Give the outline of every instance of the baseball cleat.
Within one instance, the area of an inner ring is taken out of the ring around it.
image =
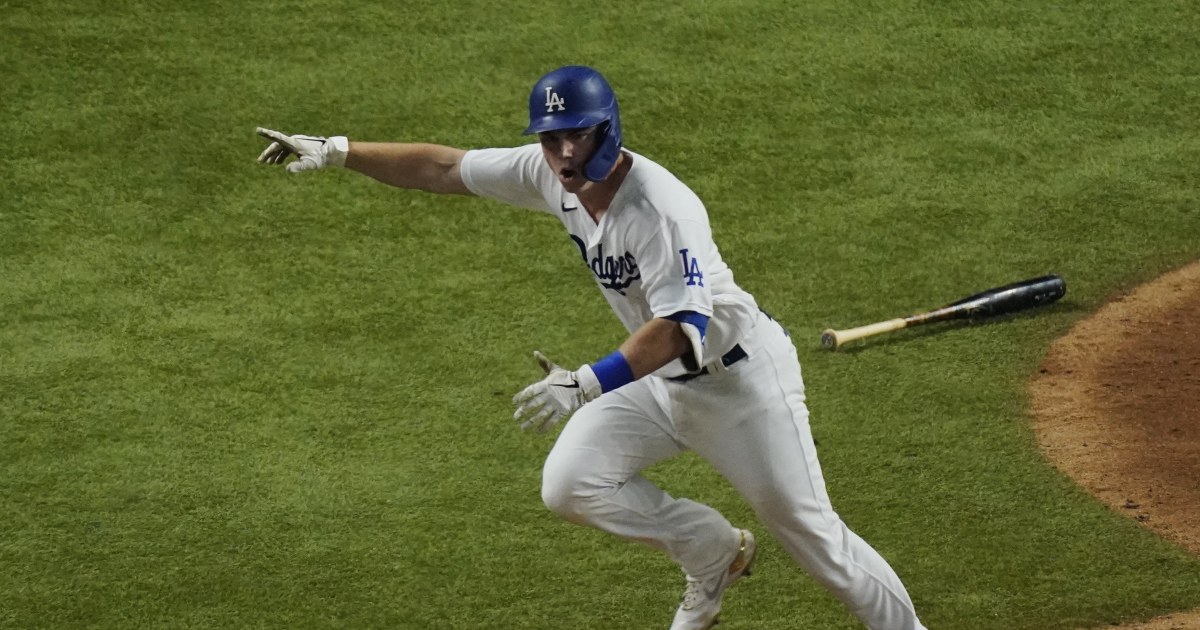
[[[756,546],[753,534],[747,530],[736,530],[739,537],[739,546],[737,554],[727,570],[706,579],[698,579],[688,576],[688,583],[683,600],[674,617],[670,630],[709,630],[718,624],[718,617],[724,592],[740,578],[749,575],[755,558]]]

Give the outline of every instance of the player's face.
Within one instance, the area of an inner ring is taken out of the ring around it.
[[[598,125],[593,127],[545,132],[538,134],[545,159],[567,192],[576,193],[592,183],[584,177],[583,168],[597,148],[597,135]]]

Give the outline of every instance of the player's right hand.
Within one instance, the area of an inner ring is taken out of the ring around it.
[[[269,129],[258,127],[256,131],[261,136],[273,142],[259,155],[257,162],[268,164],[282,164],[290,156],[295,155],[298,159],[287,166],[287,170],[292,173],[321,169],[327,166],[344,166],[349,147],[347,139],[341,135],[330,138],[302,135],[289,135]]]
[[[534,356],[546,374],[545,378],[525,388],[513,398],[513,404],[517,407],[514,417],[525,431],[534,427],[540,432],[545,432],[588,402],[600,395],[600,385],[589,365],[584,365],[574,372],[568,371],[548,359],[539,351],[535,351]]]

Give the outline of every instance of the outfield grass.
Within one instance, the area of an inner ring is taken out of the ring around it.
[[[718,241],[740,282],[790,327],[799,347],[831,496],[845,519],[893,562],[931,629],[1006,630],[1090,627],[1200,605],[1200,562],[1087,497],[1045,462],[1031,437],[1023,385],[1051,341],[1116,293],[1200,256],[1197,165],[1200,161],[1200,9],[1193,2],[769,2],[608,3],[599,8],[518,3],[0,2],[0,138],[0,628],[665,628],[684,583],[666,558],[560,521],[540,506],[540,464],[552,440],[516,430],[508,399],[535,376],[534,347],[569,365],[607,354],[624,336],[555,220],[483,201],[392,190],[349,172],[289,176],[257,164],[256,126],[364,139],[437,141],[464,147],[520,144],[528,86],[562,63],[591,63],[609,75],[622,100],[627,145],[670,167],[706,199]],[[818,349],[818,331],[898,316],[998,284],[1054,271],[1068,279],[1068,299],[1045,311],[982,325],[905,332],[837,354]],[[852,618],[764,536],[758,574],[732,592],[723,615],[728,629],[856,628]],[[703,500],[761,532],[747,506],[703,462],[687,456],[649,471],[675,494]]]

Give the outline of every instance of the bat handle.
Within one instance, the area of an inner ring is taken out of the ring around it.
[[[851,341],[901,329],[907,327],[907,322],[903,317],[843,330],[826,329],[821,336],[821,345],[827,348],[835,349]]]

